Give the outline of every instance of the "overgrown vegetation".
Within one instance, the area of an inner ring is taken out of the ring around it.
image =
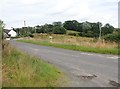
[[[53,33],[56,34],[66,34],[66,29],[63,27],[56,26],[55,28],[54,26]]]
[[[103,35],[103,39],[107,40],[105,41],[115,42],[119,43],[120,41],[120,29],[117,29],[117,30],[110,34],[108,34],[104,36]]]
[[[79,36],[80,34],[80,32],[69,30],[67,30],[67,35],[74,36]]]
[[[17,50],[10,46],[8,42],[4,42],[3,45],[3,57],[2,61],[3,59],[2,68],[2,74],[3,72],[2,81],[3,82],[2,85],[4,87],[54,87],[63,86],[64,81],[63,77],[64,77],[63,73],[58,70],[58,69],[51,65],[35,57],[30,56],[24,53]],[[63,80],[61,84],[61,79]]]
[[[114,43],[110,42],[106,42],[103,40],[99,40],[98,42],[98,39],[89,38],[81,37],[70,36],[64,35],[50,35],[53,37],[52,42],[50,38],[49,40],[49,35],[41,34],[42,35],[38,34],[40,35],[34,35],[34,38],[27,38],[19,41],[30,43],[41,45],[50,46],[52,46],[60,48],[75,50],[87,52],[92,52],[106,54],[116,54],[117,56],[118,52],[118,44],[113,42]]]
[[[86,21],[84,22],[79,22],[75,20],[68,20],[63,23],[61,22],[54,22],[51,24],[47,24],[39,26],[41,25],[39,25],[32,27],[25,27],[13,29],[18,33],[18,35],[22,36],[26,36],[31,33],[31,34],[36,33],[49,33],[47,34],[55,32],[52,30],[56,30],[54,28],[58,27],[62,29],[63,29],[63,28],[67,30],[71,30],[75,31],[80,32],[80,36],[91,37],[99,37],[100,29],[101,28],[102,37],[103,36],[109,34],[113,32],[115,28],[111,25],[108,23],[103,26],[102,27],[102,23],[100,22],[99,22],[94,23]],[[64,30],[61,30],[59,33],[61,34],[62,32],[64,35]]]
[[[106,35],[111,34],[112,37],[112,34],[117,37],[116,35],[118,35],[113,33],[119,28],[114,28],[113,26],[108,23],[107,23],[104,25],[103,26],[101,22],[93,22],[95,23],[86,21],[84,22],[79,22],[76,20],[68,20],[63,23],[59,21],[58,22],[54,22],[51,24],[39,25],[32,27],[25,27],[13,29],[18,33],[19,38],[20,37],[27,37],[32,35],[33,34],[37,33],[44,34],[42,33],[51,34],[66,34],[74,36],[88,37],[97,38],[101,37],[106,40],[106,36],[107,36],[107,40],[108,40],[115,41],[110,39],[112,38],[108,39],[110,38]],[[67,32],[69,31],[73,31],[75,32],[67,33]],[[100,34],[101,31],[101,36]],[[118,39],[120,40],[119,37]],[[112,39],[114,39],[113,37]]]

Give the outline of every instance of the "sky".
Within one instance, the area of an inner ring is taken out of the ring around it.
[[[118,4],[119,0],[1,0],[0,3],[0,18],[5,24],[5,28],[9,28],[13,27],[15,28],[24,26],[24,19],[26,22],[26,26],[30,26],[43,25],[46,23],[51,24],[52,22],[59,21],[63,22],[69,20],[76,20],[80,22],[86,22],[84,21],[94,22],[98,22],[98,21],[103,23],[103,25],[107,23],[110,23],[112,26],[117,27],[118,27]]]

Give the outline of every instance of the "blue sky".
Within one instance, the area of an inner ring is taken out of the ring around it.
[[[115,27],[118,27],[118,1],[120,0],[1,0],[0,11],[0,19],[2,19],[6,25],[6,28],[17,27],[21,27],[23,26],[23,22],[25,19],[27,26],[35,26],[39,24],[40,25],[47,23],[51,23],[55,21],[59,21],[63,22],[67,20],[76,20],[80,22],[88,21],[93,22],[97,22],[99,21],[103,23],[103,26],[105,23],[109,23]]]

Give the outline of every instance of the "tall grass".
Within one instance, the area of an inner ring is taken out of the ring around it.
[[[106,54],[118,54],[118,44],[113,42],[114,43],[110,42],[106,42],[103,40],[99,40],[91,38],[81,37],[70,36],[64,35],[53,35],[52,34],[53,38],[52,40],[49,39],[49,35],[48,35],[42,34],[44,35],[35,35],[34,38],[27,38],[19,41],[25,42],[37,44],[41,45],[52,46],[62,48],[75,50],[87,52],[92,52]]]
[[[61,85],[65,82],[60,82],[61,78],[62,80],[64,76],[65,75],[61,72],[55,67],[50,64],[47,63],[35,57],[30,56],[27,54],[21,52],[15,49],[8,44],[10,43],[5,43],[3,46],[4,50],[3,48],[3,55],[2,72],[3,73],[2,80],[3,84],[1,85],[4,87],[52,87],[63,86]]]
[[[118,52],[118,49],[108,48],[98,48],[86,46],[80,46],[68,44],[62,44],[52,43],[45,41],[41,41],[37,42],[39,41],[24,40],[19,40],[22,42],[30,43],[39,45],[50,46],[61,48],[67,49],[80,51],[87,52],[101,53],[104,54],[116,54],[117,56]]]

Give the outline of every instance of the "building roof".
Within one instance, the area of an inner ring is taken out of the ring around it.
[[[7,29],[3,29],[6,34],[7,34],[12,30]]]

